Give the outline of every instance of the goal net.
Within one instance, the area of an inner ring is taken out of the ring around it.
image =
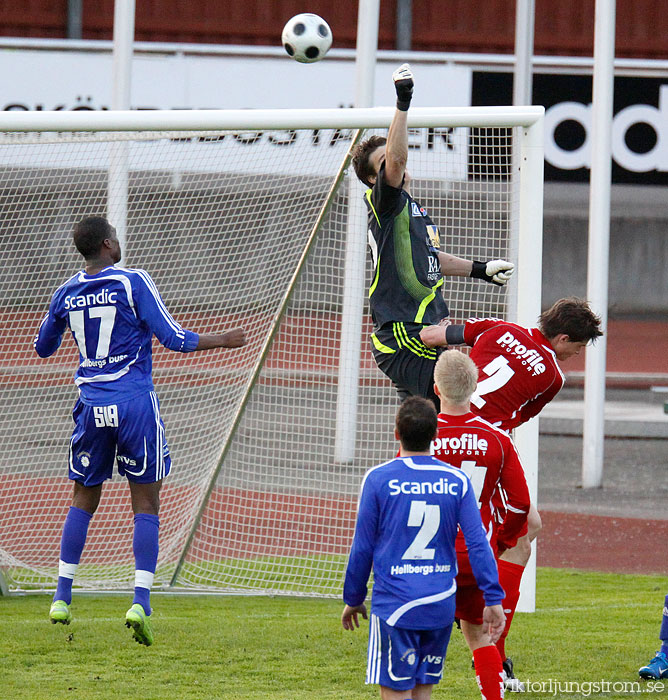
[[[365,248],[364,188],[347,168],[351,145],[374,131],[384,134],[393,110],[370,110],[28,114],[0,114],[0,216],[3,255],[0,259],[0,316],[4,333],[0,351],[0,565],[9,591],[52,589],[57,581],[60,534],[71,498],[67,459],[78,352],[68,333],[58,353],[44,361],[35,354],[31,343],[55,289],[83,266],[70,238],[73,225],[85,215],[107,215],[124,241],[124,265],[148,270],[172,314],[185,328],[204,333],[243,326],[249,341],[245,348],[181,355],[154,344],[154,377],[172,457],[172,472],[162,487],[160,551],[155,587],[227,592],[339,596],[354,523],[357,495],[364,470],[396,454],[392,423],[398,402],[393,387],[374,364],[367,342],[371,327],[366,297],[371,271]],[[508,290],[461,277],[446,280],[445,293],[454,320],[490,315],[533,323],[539,313],[542,166],[541,109],[473,108],[466,110],[411,110],[409,163],[414,195],[439,226],[444,250],[469,259],[511,258],[519,271]],[[127,589],[133,585],[132,518],[127,483],[116,475],[104,487],[74,585],[88,589]]]

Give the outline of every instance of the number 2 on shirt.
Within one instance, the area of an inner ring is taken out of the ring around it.
[[[440,507],[437,505],[428,505],[426,501],[412,501],[410,508],[407,524],[408,527],[421,527],[411,543],[402,556],[402,559],[425,560],[433,559],[435,554],[435,549],[426,547],[437,532],[440,524]]]
[[[471,401],[477,408],[481,408],[485,405],[486,401],[482,396],[493,392],[502,387],[511,379],[515,372],[510,366],[506,357],[500,355],[495,358],[481,370],[488,375],[488,378],[478,382],[475,393],[471,396]]]
[[[102,306],[89,308],[88,313],[89,318],[98,318],[100,319],[95,358],[100,359],[108,357],[112,330],[114,323],[116,312],[116,306]],[[83,310],[69,311],[69,324],[74,336],[80,352],[83,358],[87,359],[86,339]]]

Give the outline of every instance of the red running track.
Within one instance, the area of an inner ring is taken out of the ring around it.
[[[215,489],[192,547],[199,561],[262,556],[306,556],[313,553],[346,555],[350,544],[356,511],[356,498],[322,495],[287,494],[225,489]],[[665,559],[659,547],[647,544],[668,542],[668,520],[647,520],[580,514],[541,511],[543,526],[538,542],[538,565],[620,573],[665,574]],[[4,478],[0,483],[0,540],[7,551],[19,560],[39,566],[56,565],[62,525],[70,502],[71,487],[66,478],[38,479]],[[92,524],[83,560],[106,564],[119,563],[119,551],[126,551],[128,562],[131,558],[132,519],[126,484],[107,484],[100,509]],[[167,484],[163,491],[163,515],[180,510],[179,505],[196,495],[187,487],[171,487]],[[162,535],[167,539],[180,524],[179,519],[165,517]]]
[[[665,575],[667,570],[665,552],[659,543],[668,542],[668,520],[653,520],[622,518],[584,514],[549,512],[540,510],[543,527],[537,541],[537,562],[539,566],[570,568],[608,572],[646,574],[653,573]]]

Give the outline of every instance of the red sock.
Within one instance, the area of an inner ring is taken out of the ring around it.
[[[473,650],[473,656],[477,682],[481,692],[483,700],[502,700],[504,697],[504,689],[502,677],[502,660],[495,645],[490,645]]]
[[[525,567],[520,565],[503,560],[498,560],[499,581],[506,594],[503,603],[503,607],[506,618],[506,622],[504,630],[496,645],[503,662],[506,659],[505,642],[515,611],[518,601],[520,593],[520,583]]]

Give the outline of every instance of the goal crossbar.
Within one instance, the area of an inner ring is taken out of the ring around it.
[[[0,131],[64,131],[193,131],[251,129],[275,130],[294,129],[317,129],[388,128],[394,112],[393,107],[332,109],[208,110],[87,111],[31,112],[8,111],[0,113]],[[446,126],[457,127],[531,127],[542,119],[545,108],[538,106],[520,107],[484,107],[412,108],[408,114],[408,127]]]

